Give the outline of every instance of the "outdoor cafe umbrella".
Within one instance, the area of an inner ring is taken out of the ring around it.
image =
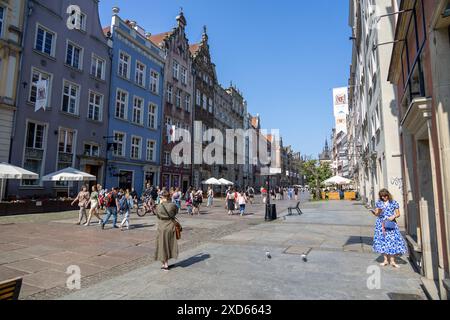
[[[223,178],[221,178],[220,180],[219,178],[219,183],[220,181],[221,185],[227,186],[231,186],[235,184],[234,183],[227,180]]]
[[[39,175],[35,173],[16,166],[6,163],[0,163],[0,178],[1,182],[0,189],[0,198],[4,197],[3,196],[4,185],[4,181],[9,179],[14,180],[20,180],[24,179],[29,180],[35,180],[39,179]]]
[[[335,176],[329,179],[324,181],[323,184],[328,185],[326,186],[333,185],[348,185],[352,183],[352,180],[347,179],[339,176]]]
[[[223,184],[218,180],[215,178],[211,178],[203,182],[204,185],[215,185],[219,186]]]
[[[62,182],[77,181],[96,181],[97,177],[94,176],[85,172],[69,167],[51,174],[47,175],[42,178],[43,181],[58,181]],[[70,194],[70,185],[68,185],[68,197]]]

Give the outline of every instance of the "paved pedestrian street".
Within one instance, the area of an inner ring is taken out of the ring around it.
[[[197,218],[181,215],[181,222],[185,230],[180,241],[180,256],[169,272],[161,271],[160,263],[153,261],[156,221],[154,217],[132,218],[132,224],[135,228],[129,231],[112,230],[110,225],[102,232],[98,226],[85,227],[75,226],[76,212],[65,213],[50,220],[44,215],[30,223],[23,218],[0,218],[0,281],[18,276],[24,277],[21,299],[184,299],[221,299],[426,299],[420,287],[420,276],[411,268],[406,257],[401,260],[401,269],[379,269],[379,256],[372,253],[371,245],[374,219],[361,205],[353,202],[316,202],[303,204],[303,216],[287,216],[287,207],[296,203],[288,201],[278,201],[279,219],[273,222],[264,222],[264,207],[260,204],[252,206],[245,217],[227,216],[221,202]],[[66,270],[69,265],[79,265],[82,275],[81,290],[70,291],[66,286],[67,277]],[[380,271],[379,286],[376,280],[369,280]],[[302,258],[302,254],[307,254],[307,263]]]

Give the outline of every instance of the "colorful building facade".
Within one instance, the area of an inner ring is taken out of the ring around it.
[[[124,189],[135,189],[140,195],[146,184],[158,185],[161,175],[162,121],[163,109],[165,53],[148,39],[149,34],[134,22],[128,20],[124,21],[119,16],[119,8],[113,8],[112,25],[104,30],[112,41],[112,62],[110,104],[108,135],[107,139],[109,144],[106,183],[107,188],[115,186]]]

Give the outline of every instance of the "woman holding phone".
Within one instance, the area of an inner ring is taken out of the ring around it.
[[[376,203],[376,209],[372,212],[377,218],[375,229],[374,241],[373,248],[376,253],[384,254],[384,261],[381,266],[385,266],[390,265],[396,268],[399,268],[395,261],[395,257],[403,255],[407,252],[406,245],[396,221],[396,219],[400,218],[399,204],[393,198],[390,192],[383,188],[379,193],[380,200]]]

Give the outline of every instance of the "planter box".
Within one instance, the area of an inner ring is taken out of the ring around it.
[[[36,214],[54,212],[59,212],[76,210],[77,208],[70,205],[72,201],[54,201],[44,200],[42,201],[28,201],[24,203],[0,203],[0,216],[9,216],[31,214]]]

